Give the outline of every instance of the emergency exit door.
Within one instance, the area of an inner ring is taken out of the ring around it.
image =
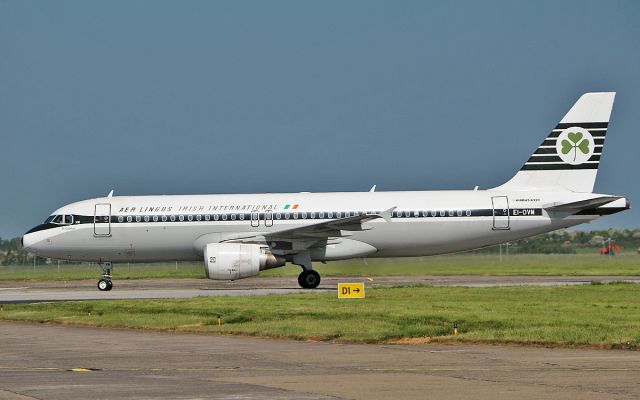
[[[94,236],[111,236],[111,204],[104,203],[100,204],[96,204],[94,214]]]
[[[509,205],[507,196],[492,196],[493,214],[493,230],[506,230],[510,229],[509,224]]]

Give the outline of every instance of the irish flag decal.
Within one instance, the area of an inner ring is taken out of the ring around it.
[[[297,204],[292,205],[290,204],[286,204],[284,207],[285,211],[287,209],[297,209],[299,205]]]

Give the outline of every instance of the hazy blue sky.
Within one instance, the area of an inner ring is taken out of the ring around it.
[[[2,184],[0,236],[11,237],[23,233],[64,203],[106,195],[112,188],[119,195],[307,191],[362,191],[377,183],[379,190],[452,189],[490,188],[511,177],[580,95],[588,91],[618,91],[596,190],[640,199],[638,176],[640,89],[640,1],[457,2],[363,1],[180,1],[0,1],[0,131],[2,147],[0,170]],[[640,211],[632,210],[584,227],[640,227]]]

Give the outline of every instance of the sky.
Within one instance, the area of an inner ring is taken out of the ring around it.
[[[0,0],[0,214],[0,238],[16,237],[45,219],[54,209],[71,202],[105,195],[113,189],[116,195],[325,191],[366,191],[375,183],[379,191],[492,188],[511,178],[581,94],[591,91],[618,91],[595,191],[640,199],[638,169],[640,90],[640,2],[634,1],[265,1],[65,1],[45,2]],[[634,209],[587,224],[583,229],[640,228],[640,211]]]

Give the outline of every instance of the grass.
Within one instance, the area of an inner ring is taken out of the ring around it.
[[[236,297],[201,297],[192,299],[97,301],[4,305],[0,320],[34,321],[81,325],[245,335],[251,336],[344,342],[389,343],[457,342],[488,343],[505,343],[529,345],[592,347],[636,349],[640,343],[640,284],[607,284],[557,287],[508,287],[486,288],[436,287],[417,286],[413,287],[367,289],[367,298],[363,300],[338,300],[334,292],[311,292],[302,294]],[[457,336],[452,335],[452,323],[459,321],[461,334]],[[215,326],[216,314],[222,314],[223,326]]]
[[[55,281],[60,281],[90,279],[98,280],[102,272],[97,263],[67,263],[61,262],[59,271],[56,262],[48,265],[37,265],[34,270],[33,265],[27,266],[0,266],[0,280]],[[179,263],[177,269],[175,263],[155,263],[153,264],[116,264],[112,272],[115,280],[140,279],[196,278],[204,278],[204,270],[202,265],[193,263]]]
[[[415,258],[372,259],[366,264],[360,260],[333,262],[327,264],[315,263],[315,267],[324,276],[369,276],[400,275],[405,276],[428,275],[618,275],[640,275],[640,256],[633,253],[625,253],[612,257],[607,257],[596,254],[562,254],[546,255],[542,254],[512,255],[500,259],[498,255],[490,254],[467,253],[452,255]],[[37,265],[34,272],[33,266],[0,266],[0,280],[59,280],[96,279],[101,271],[96,264],[73,264],[61,263],[60,273],[55,263],[47,266]],[[199,263],[179,263],[177,269],[174,263],[168,264],[117,264],[114,268],[114,279],[204,278],[203,266]],[[288,266],[263,272],[260,276],[266,277],[283,276],[298,276],[300,267],[289,265]]]

